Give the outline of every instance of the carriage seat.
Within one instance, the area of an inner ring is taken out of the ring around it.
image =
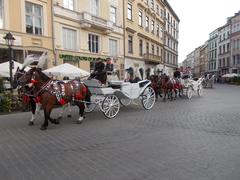
[[[195,81],[198,81],[200,79],[196,77],[192,79]]]

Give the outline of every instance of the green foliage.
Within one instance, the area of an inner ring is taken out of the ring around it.
[[[0,96],[0,112],[11,112],[12,108],[12,95],[9,93],[5,93],[1,95]]]
[[[0,93],[3,93],[4,89],[4,85],[3,78],[0,77]]]

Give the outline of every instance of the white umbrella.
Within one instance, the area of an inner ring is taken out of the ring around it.
[[[76,67],[70,64],[66,63],[59,65],[48,69],[43,71],[46,75],[61,76],[75,77],[79,77],[88,76],[90,73],[82,69]]]
[[[9,66],[9,62],[4,62],[6,63],[1,63],[0,66],[0,76],[5,77],[10,77]],[[22,68],[22,64],[15,61],[13,61],[13,65],[12,74],[14,75],[18,67],[21,69]],[[28,67],[26,67],[25,69],[27,72],[30,68]]]

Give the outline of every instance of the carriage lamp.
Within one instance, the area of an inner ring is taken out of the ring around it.
[[[9,70],[10,74],[10,86],[11,92],[13,92],[12,83],[12,75],[13,63],[12,58],[13,60],[13,52],[12,47],[15,39],[13,35],[9,32],[2,38],[5,39],[7,45],[9,50],[9,68],[10,72]]]

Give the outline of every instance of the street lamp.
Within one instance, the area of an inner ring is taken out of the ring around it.
[[[11,33],[9,32],[2,38],[5,39],[6,43],[8,47],[10,56],[9,57],[9,68],[10,72],[9,70],[10,74],[10,84],[11,92],[13,92],[12,85],[12,75],[13,63],[12,58],[13,60],[13,54],[12,47],[15,39]]]

